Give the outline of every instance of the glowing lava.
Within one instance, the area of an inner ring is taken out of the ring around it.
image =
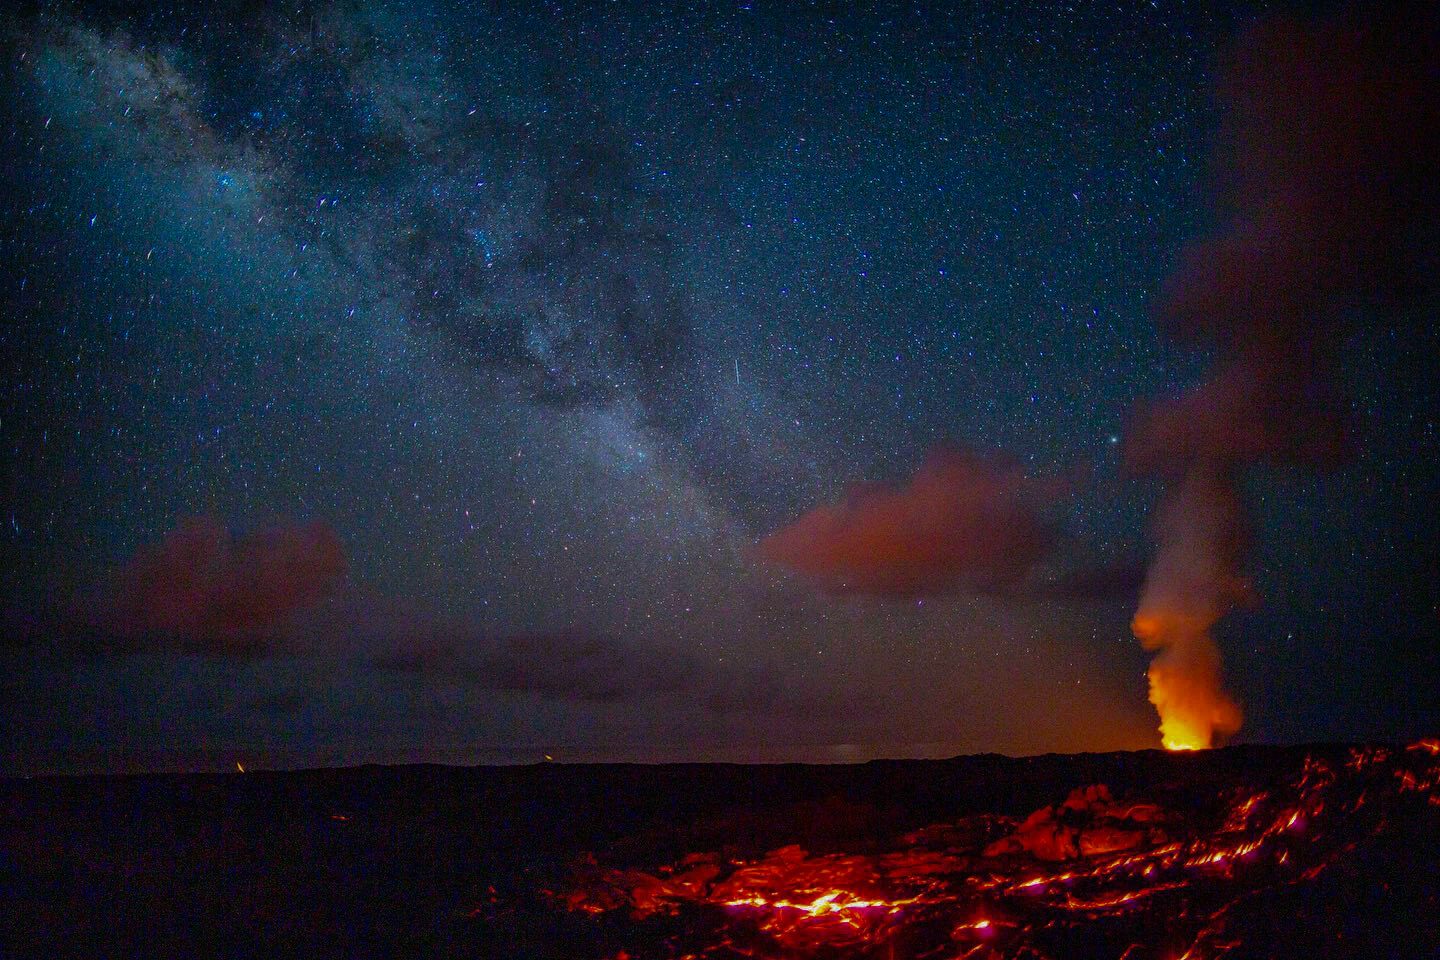
[[[1241,709],[1222,687],[1220,651],[1210,632],[1232,607],[1250,597],[1251,589],[1239,570],[1243,527],[1237,492],[1226,469],[1197,463],[1186,472],[1182,481],[1168,489],[1156,512],[1155,523],[1158,550],[1149,567],[1131,629],[1146,649],[1157,652],[1148,672],[1150,700],[1160,716],[1162,740],[1167,749],[1203,749],[1240,728]]]
[[[1307,756],[1288,781],[1236,788],[1202,815],[1133,796],[1117,798],[1099,784],[1074,789],[1067,799],[1021,820],[985,814],[915,831],[886,853],[812,855],[796,845],[779,848],[756,860],[702,852],[652,870],[591,868],[572,891],[555,899],[573,914],[613,931],[626,913],[637,926],[629,928],[624,949],[604,956],[651,960],[771,960],[920,957],[1050,960],[1079,955],[1133,960],[1165,956],[1214,959],[1238,946],[1237,908],[1252,899],[1308,883],[1393,822],[1440,803],[1440,741],[1422,740],[1403,750],[1378,747]]]

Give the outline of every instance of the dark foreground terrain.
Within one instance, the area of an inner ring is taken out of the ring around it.
[[[838,766],[629,765],[472,768],[421,766],[236,774],[125,776],[0,781],[0,956],[660,958],[1123,957],[1440,957],[1440,741],[1391,746],[1237,747],[1197,754],[1123,753],[1014,759],[996,756]]]

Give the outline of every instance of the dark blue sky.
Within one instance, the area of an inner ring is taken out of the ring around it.
[[[1153,305],[1182,252],[1226,220],[1215,160],[1226,107],[1215,86],[1224,50],[1274,10],[1165,3],[902,6],[382,3],[356,0],[259,12],[235,5],[80,5],[7,16],[3,114],[3,394],[3,762],[10,771],[229,762],[300,764],[406,759],[812,759],[1145,747],[1157,743],[1144,675],[1149,658],[1130,633],[1158,480],[1124,464],[1136,404],[1190,389],[1213,364],[1213,350],[1163,335]],[[1348,424],[1346,454],[1321,470],[1287,464],[1241,471],[1256,599],[1218,627],[1226,684],[1246,710],[1241,739],[1277,741],[1433,734],[1436,709],[1434,287],[1393,281],[1391,297],[1346,300],[1338,391]],[[861,483],[905,484],[935,449],[978,452],[980,494],[1017,477],[1034,537],[973,527],[983,568],[897,592],[837,589],[756,548],[769,535]],[[1433,267],[1433,223],[1419,220],[1407,243]],[[992,554],[1018,550],[1026,562],[997,575]],[[200,565],[198,594],[173,585]]]

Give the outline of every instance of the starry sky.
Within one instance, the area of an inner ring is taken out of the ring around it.
[[[1142,648],[1130,631],[1165,480],[1128,442],[1146,404],[1196,388],[1230,349],[1157,323],[1156,303],[1196,245],[1226,228],[1227,111],[1239,111],[1228,52],[1281,15],[1302,38],[1336,28],[1333,10],[1199,4],[482,4],[445,0],[37,5],[4,15],[0,170],[0,507],[0,773],[425,761],[643,760],[848,760],[990,751],[1017,754],[1159,746]],[[1334,370],[1321,392],[1345,423],[1340,454],[1318,460],[1257,456],[1238,473],[1248,599],[1216,626],[1226,688],[1244,708],[1243,742],[1411,737],[1440,728],[1436,285],[1433,202],[1396,174],[1385,251],[1365,247],[1365,275],[1322,289]],[[1433,120],[1434,59],[1416,115]],[[1402,168],[1417,147],[1391,124]]]

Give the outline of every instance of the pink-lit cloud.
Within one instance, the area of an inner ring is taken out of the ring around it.
[[[155,544],[143,546],[108,578],[97,593],[77,603],[74,618],[90,632],[130,644],[158,644],[221,654],[253,652],[266,646],[269,637],[295,614],[329,597],[347,574],[348,564],[342,543],[332,527],[320,522],[272,527],[237,537],[212,517],[187,518]]]
[[[1014,459],[951,450],[933,451],[908,483],[898,486],[872,484],[854,489],[839,503],[819,506],[763,539],[758,548],[759,557],[806,575],[832,591],[903,596],[962,590],[1000,592],[1017,587],[1052,549],[1057,535],[1042,514],[1060,492],[1057,481],[1031,478]]]

